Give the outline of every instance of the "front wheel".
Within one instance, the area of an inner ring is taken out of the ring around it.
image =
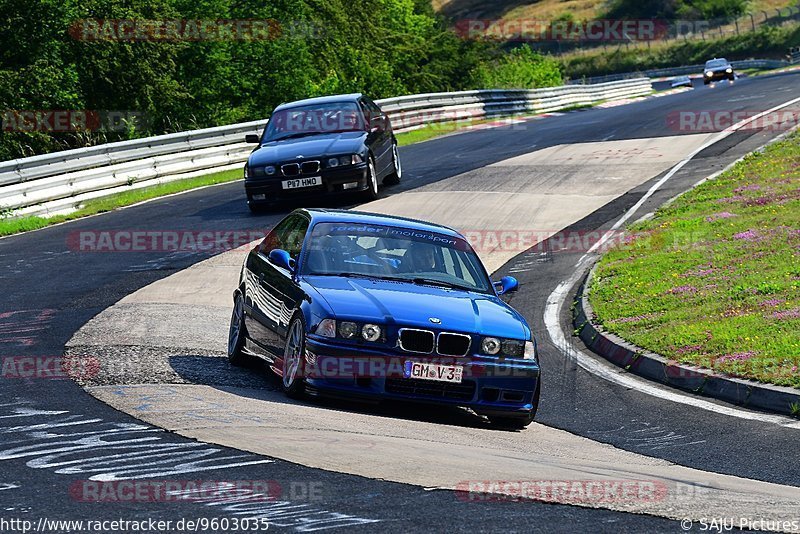
[[[284,392],[289,398],[299,398],[304,394],[305,384],[303,377],[304,371],[305,339],[305,327],[302,318],[297,317],[291,322],[287,336],[283,359],[282,374],[282,384]]]
[[[230,323],[227,354],[230,363],[235,366],[245,366],[248,362],[248,357],[244,352],[245,340],[246,336],[245,321],[244,298],[240,293],[236,293],[233,310]]]
[[[378,199],[378,178],[375,170],[374,161],[370,155],[368,162],[368,172],[367,181],[368,189],[364,193],[364,197],[365,201],[373,201]]]
[[[395,185],[401,182],[402,174],[402,165],[399,157],[398,148],[396,143],[394,143],[392,149],[392,154],[393,172],[384,178],[383,183],[387,185]]]

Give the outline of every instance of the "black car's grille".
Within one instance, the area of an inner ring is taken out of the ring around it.
[[[471,343],[471,339],[468,335],[443,332],[439,334],[437,342],[437,353],[442,355],[457,356],[463,356],[468,353]]]
[[[435,337],[433,332],[425,330],[407,329],[400,329],[399,334],[399,344],[402,349],[409,352],[424,353],[433,353],[435,342]]]
[[[302,163],[301,168],[302,173],[307,174],[311,174],[318,173],[320,169],[320,161],[309,161]]]
[[[284,176],[296,176],[300,174],[300,165],[297,163],[291,163],[289,164],[285,164],[281,166],[281,170]]]
[[[284,176],[298,176],[301,174],[315,174],[319,172],[321,167],[320,165],[320,161],[316,160],[312,160],[299,163],[289,163],[281,165],[281,171]]]
[[[469,401],[473,399],[475,393],[476,385],[474,381],[466,380],[460,383],[451,383],[407,378],[386,378],[385,383],[385,388],[386,392],[398,394],[421,396],[435,398],[443,398],[457,400]]]

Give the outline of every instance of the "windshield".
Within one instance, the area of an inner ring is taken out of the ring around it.
[[[413,230],[408,228],[347,223],[318,223],[313,227],[303,265],[303,274],[310,275],[359,276],[381,279],[397,280],[420,284],[483,292],[489,292],[491,285],[477,256],[467,242],[461,238],[425,231]]]
[[[278,111],[270,117],[264,136],[264,142],[321,133],[329,133],[347,131],[359,131],[364,129],[362,116],[356,103],[352,102],[333,102],[329,103],[295,107]]]
[[[716,59],[714,60],[709,60],[706,64],[706,68],[714,68],[726,66],[728,65],[728,61],[725,59]]]

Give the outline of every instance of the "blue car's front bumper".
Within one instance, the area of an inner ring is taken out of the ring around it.
[[[306,381],[310,393],[366,399],[386,399],[466,406],[481,414],[503,416],[526,416],[534,410],[534,402],[539,402],[535,394],[539,384],[540,371],[537,361],[499,360],[495,358],[472,356],[458,358],[364,349],[347,347],[310,336],[306,343]],[[462,383],[445,382],[408,378],[403,373],[406,361],[424,362],[464,366]]]

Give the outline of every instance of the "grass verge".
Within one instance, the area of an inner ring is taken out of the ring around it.
[[[219,172],[211,174],[119,193],[105,197],[87,201],[81,209],[65,215],[59,215],[48,218],[36,216],[29,216],[14,218],[8,216],[0,218],[0,237],[37,229],[67,221],[105,212],[151,199],[205,186],[234,181],[242,177],[242,172],[239,168],[234,170]]]
[[[680,362],[717,370],[729,375],[800,388],[800,190],[800,134],[795,134],[760,153],[753,153],[717,179],[704,183],[658,211],[653,219],[631,227],[624,244],[609,251],[598,264],[589,297],[599,323],[608,330],[644,348]]]

